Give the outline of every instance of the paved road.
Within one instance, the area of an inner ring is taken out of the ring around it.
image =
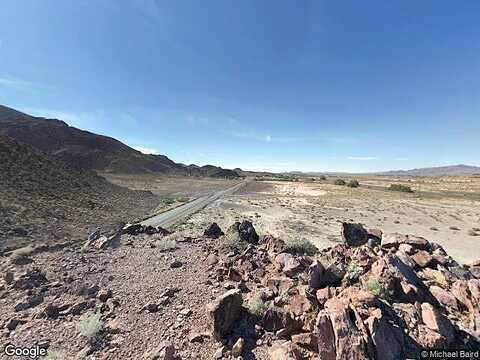
[[[223,196],[232,194],[236,191],[245,186],[251,180],[247,180],[228,189],[224,190],[205,196],[199,198],[195,200],[173,209],[152,217],[141,222],[142,225],[151,226],[158,226],[167,227],[173,224],[179,220],[200,210]]]

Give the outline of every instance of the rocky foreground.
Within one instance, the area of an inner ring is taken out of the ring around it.
[[[420,350],[428,348],[460,348],[474,351],[480,349],[480,261],[468,266],[458,264],[436,243],[412,235],[388,234],[356,224],[343,223],[342,228],[343,243],[318,252],[306,243],[291,243],[269,236],[259,237],[251,222],[233,224],[225,233],[214,223],[200,237],[190,238],[161,229],[131,225],[110,236],[91,235],[83,248],[40,247],[28,252],[12,254],[1,259],[0,307],[1,345],[48,348],[50,359],[328,359],[398,359],[419,358]]]

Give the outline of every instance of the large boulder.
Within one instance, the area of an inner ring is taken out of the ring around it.
[[[313,289],[320,289],[322,286],[322,278],[325,271],[325,269],[322,264],[318,261],[316,261],[310,265],[309,270],[309,286]]]
[[[243,299],[239,289],[233,289],[222,295],[212,302],[207,305],[207,314],[211,322],[210,324],[214,338],[220,341],[231,332],[233,324],[238,318],[242,308]]]
[[[271,254],[280,253],[284,251],[285,247],[286,246],[284,241],[280,239],[276,238],[271,235],[265,235],[262,241],[262,245],[264,245],[265,249]]]
[[[218,224],[214,222],[215,223],[210,224],[208,228],[204,231],[204,236],[206,236],[210,238],[216,239],[225,234],[223,232],[221,229],[218,225]]]
[[[245,220],[240,225],[239,223],[238,229],[239,235],[242,240],[252,244],[258,244],[259,238],[258,234],[257,234],[255,229],[250,221]]]
[[[275,259],[276,264],[280,270],[282,270],[287,276],[292,277],[302,270],[303,268],[302,264],[292,255],[288,253],[282,253],[278,255],[277,255]]]
[[[388,321],[382,314],[381,309],[376,309],[366,321],[375,349],[376,359],[381,360],[394,360],[406,358],[404,351],[405,347],[405,341],[403,331],[399,326]]]
[[[274,344],[269,350],[269,358],[272,360],[298,360],[305,359],[299,347],[295,344],[290,341],[287,342]]]
[[[455,329],[451,323],[449,319],[444,316],[435,308],[431,304],[427,303],[421,303],[421,315],[423,323],[430,329],[438,333],[443,336],[446,340],[447,344],[451,344],[455,337]]]
[[[341,233],[343,241],[349,246],[353,247],[360,246],[366,243],[369,238],[369,234],[361,224],[349,223],[342,223],[342,229]]]

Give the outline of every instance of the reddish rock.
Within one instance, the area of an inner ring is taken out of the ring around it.
[[[310,312],[313,308],[311,303],[307,298],[305,295],[299,294],[294,294],[290,299],[286,308],[294,314],[298,316]]]
[[[397,233],[384,233],[382,236],[381,246],[385,248],[398,248],[399,244],[407,240],[408,239],[406,235],[404,235]]]
[[[433,259],[432,255],[430,255],[427,251],[421,250],[411,256],[412,259],[419,267],[424,268],[428,266],[432,263]]]
[[[454,339],[455,335],[455,330],[451,322],[429,303],[421,303],[421,314],[423,323],[430,329],[436,331],[446,339],[449,345]]]
[[[267,279],[266,286],[271,290],[272,290],[275,295],[281,295],[287,292],[294,286],[294,282],[292,279],[284,277],[275,277]]]
[[[399,243],[398,250],[402,252],[403,252],[408,255],[411,255],[414,251],[413,247],[410,245],[405,243],[401,243],[400,245]]]
[[[285,242],[282,240],[274,237],[270,235],[266,235],[263,239],[262,243],[267,251],[272,254],[279,253],[283,252],[285,248]]]
[[[292,255],[288,253],[282,253],[278,255],[277,255],[275,259],[275,261],[279,269],[283,271],[287,276],[292,277],[302,270],[303,267],[301,263]]]
[[[396,325],[387,321],[378,308],[367,320],[367,324],[371,337],[372,341],[375,346],[375,354],[377,360],[391,360],[404,359],[405,355],[404,351],[405,343],[404,335],[402,329]]]
[[[436,286],[431,286],[429,289],[432,294],[439,303],[449,309],[449,311],[454,310],[459,310],[457,299],[455,297],[452,293],[445,290],[440,287]]]
[[[419,325],[417,331],[418,331],[418,335],[415,339],[419,344],[422,348],[431,349],[437,348],[437,349],[446,347],[447,343],[446,339],[442,335],[437,332],[432,330],[424,325]]]
[[[300,346],[308,349],[317,352],[318,348],[318,339],[316,335],[312,333],[308,332],[310,333],[306,333],[296,334],[291,336],[292,342]]]
[[[425,238],[417,236],[412,235],[408,235],[406,239],[401,242],[410,245],[413,249],[418,250],[430,250],[430,243]]]
[[[272,360],[300,360],[304,359],[301,351],[298,346],[289,341],[290,342],[280,343],[274,344],[269,350],[269,358]]]
[[[371,293],[367,291],[353,287],[347,288],[339,294],[339,297],[345,298],[356,307],[371,307],[378,306],[379,302],[377,298]]]
[[[403,280],[400,283],[401,288],[402,292],[403,292],[402,297],[405,302],[414,303],[419,300],[418,289],[418,288],[411,284]]]
[[[309,270],[309,286],[313,289],[317,289],[321,288],[322,282],[322,277],[324,273],[325,270],[323,266],[319,261],[316,261],[310,265]]]
[[[357,328],[354,321],[351,317],[351,313],[346,307],[339,311],[331,311],[334,309],[329,309],[329,315],[332,322],[333,332],[335,335],[335,344],[337,355],[337,359],[343,359],[347,360],[349,359],[368,360],[369,358],[365,341],[362,333]]]
[[[319,303],[322,307],[326,302],[326,301],[333,297],[335,294],[332,288],[330,287],[325,287],[327,288],[320,289],[316,291],[316,296]]]
[[[317,337],[318,341],[318,347],[319,359],[326,360],[336,360],[336,350],[335,335],[332,324],[328,312],[322,309],[317,316],[314,333]]]

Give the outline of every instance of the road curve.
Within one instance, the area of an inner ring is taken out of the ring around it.
[[[245,186],[250,180],[246,180],[230,188],[208,195],[199,198],[195,200],[173,209],[154,216],[141,222],[142,225],[149,226],[158,226],[167,227],[173,224],[179,220],[200,210],[223,196],[232,194],[236,191]]]

